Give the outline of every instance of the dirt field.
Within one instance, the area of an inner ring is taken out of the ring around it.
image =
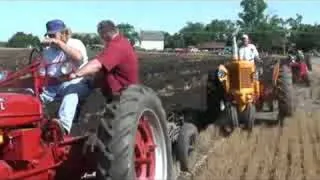
[[[297,86],[295,91],[297,99],[298,108],[293,118],[286,119],[284,127],[280,129],[277,125],[270,123],[263,123],[256,126],[251,136],[245,131],[239,131],[226,138],[220,137],[217,129],[213,125],[201,130],[201,138],[198,145],[197,151],[199,159],[203,155],[207,154],[211,148],[213,152],[209,154],[204,167],[200,167],[200,171],[193,175],[191,179],[203,180],[222,179],[239,179],[243,180],[258,179],[294,179],[304,180],[315,179],[320,175],[320,125],[319,121],[320,115],[317,111],[320,107],[318,101],[320,93],[320,79],[320,72],[319,67],[314,66],[313,78],[314,82],[312,89],[301,88]],[[167,110],[171,104],[180,104],[183,108],[187,108],[191,119],[197,122],[205,120],[207,118],[203,113],[205,106],[204,87],[205,75],[208,70],[213,68],[225,60],[204,60],[200,62],[187,62],[183,59],[178,60],[171,57],[160,57],[156,61],[154,57],[150,59],[144,58],[141,62],[141,69],[140,73],[143,83],[151,87],[158,92],[162,99]],[[22,53],[11,52],[10,56],[6,53],[0,51],[0,59],[2,66],[14,68],[18,63],[14,60],[26,58]],[[97,109],[98,103],[93,104],[88,104],[88,111],[85,115],[90,117],[90,112]],[[99,97],[92,97],[94,102],[98,101]]]

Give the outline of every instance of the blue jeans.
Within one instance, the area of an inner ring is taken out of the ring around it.
[[[70,81],[64,82],[58,85],[46,87],[43,92],[40,96],[41,100],[45,103],[62,100],[62,102],[59,109],[58,116],[60,122],[63,127],[70,133],[73,121],[76,114],[77,107],[80,100],[88,96],[90,92],[90,89],[87,83],[83,80],[79,82],[76,82],[72,80]]]

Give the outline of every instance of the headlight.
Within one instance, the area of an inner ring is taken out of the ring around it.
[[[62,64],[61,68],[61,72],[63,75],[67,75],[71,73],[73,69],[73,66],[71,62],[66,62]]]
[[[6,71],[1,71],[0,74],[0,81],[2,81],[6,79],[8,75],[8,72]]]
[[[219,79],[221,79],[225,77],[226,76],[226,72],[222,71],[223,70],[218,70],[217,75]]]

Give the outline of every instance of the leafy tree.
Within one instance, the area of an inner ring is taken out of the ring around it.
[[[205,25],[201,23],[197,22],[196,23],[188,22],[187,21],[187,25],[180,30],[179,33],[182,37],[186,46],[195,45],[209,40],[208,34],[205,30]],[[176,35],[176,38],[181,38]]]
[[[238,14],[240,19],[238,22],[238,23],[241,27],[242,28],[248,31],[253,31],[255,27],[260,25],[264,20],[265,18],[264,11],[266,10],[267,6],[266,2],[263,0],[242,0],[240,4],[240,5],[243,9],[243,11]]]
[[[7,45],[8,47],[21,48],[26,48],[30,46],[35,47],[40,45],[40,41],[38,37],[31,34],[27,34],[23,32],[17,32],[9,39]]]
[[[73,32],[72,37],[80,40],[87,46],[90,46],[96,44],[100,44],[102,43],[100,37],[96,34],[84,34],[74,33]]]
[[[301,24],[300,23],[299,27],[296,32],[294,30],[293,33],[293,41],[296,45],[296,47],[305,51],[311,50],[314,49],[319,49],[320,47],[320,25]]]
[[[222,41],[225,42],[229,40],[230,39],[228,39],[230,35],[235,29],[235,23],[234,23],[230,20],[220,20],[214,19],[216,20],[212,20],[209,24],[207,24],[205,28],[205,32],[207,32],[208,38],[210,40],[218,41]]]
[[[120,23],[122,24],[118,24],[117,27],[122,34],[128,38],[132,45],[133,45],[140,41],[139,35],[136,31],[134,27],[134,26],[131,25],[127,23]]]

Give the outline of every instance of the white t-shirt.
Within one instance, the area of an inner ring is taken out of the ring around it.
[[[254,59],[259,57],[259,54],[255,46],[256,45],[251,44],[246,45],[248,46],[244,46],[240,47],[239,52],[239,59],[244,60],[250,61],[254,62]]]
[[[61,71],[61,67],[62,63],[59,62],[69,61],[74,64],[75,67],[78,68],[82,67],[84,65],[88,62],[88,58],[86,48],[85,46],[80,40],[71,38],[67,41],[66,45],[76,49],[80,51],[82,55],[83,59],[81,64],[79,64],[75,61],[72,60],[70,56],[69,58],[66,53],[60,49],[51,47],[47,48],[43,50],[43,54],[44,60],[48,63],[56,63],[58,64],[53,64],[48,67],[47,68],[47,72],[49,76],[54,77],[58,77],[62,75]],[[80,80],[83,78],[78,78],[74,80],[76,81]]]

